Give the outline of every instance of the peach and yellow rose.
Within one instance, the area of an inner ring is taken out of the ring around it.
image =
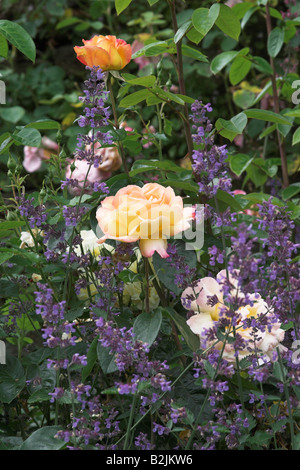
[[[103,242],[107,239],[113,239],[125,242],[133,242],[140,241],[140,250],[143,256],[147,257],[151,257],[155,251],[163,258],[168,257],[167,248],[167,239],[188,229],[190,226],[189,222],[195,218],[195,209],[192,207],[183,207],[183,202],[181,197],[175,195],[174,190],[170,187],[165,187],[156,183],[149,183],[141,187],[134,185],[130,185],[119,190],[115,196],[110,196],[104,199],[97,211],[96,216],[99,225],[104,235],[99,239],[99,243]]]
[[[75,46],[74,49],[77,55],[77,59],[85,65],[91,67],[95,66],[100,67],[102,71],[121,70],[130,62],[132,53],[131,46],[123,40],[110,35],[106,36],[98,35],[89,40],[82,40],[85,46]]]
[[[239,307],[237,311],[238,317],[236,329],[236,334],[240,335],[247,345],[243,350],[239,350],[238,354],[239,360],[256,352],[267,358],[272,359],[272,353],[278,346],[281,351],[286,348],[280,344],[284,340],[285,332],[281,327],[281,323],[274,317],[274,312],[262,298],[259,294],[251,294],[249,298],[251,304]],[[206,348],[212,345],[215,341],[207,341],[207,331],[216,327],[220,318],[226,316],[226,307],[223,301],[223,287],[226,277],[226,273],[223,269],[215,279],[211,277],[205,277],[196,282],[195,285],[184,290],[181,297],[182,304],[186,309],[194,311],[195,315],[191,316],[187,321],[188,326],[200,339],[200,345],[204,343]],[[258,331],[254,328],[244,326],[244,320],[251,318],[257,319],[261,316],[267,317],[272,326],[271,329],[265,328],[264,331]],[[236,362],[236,356],[234,345],[228,341],[225,345],[222,357],[230,362]],[[244,299],[244,295],[240,290],[235,276],[229,276],[229,281],[232,286],[231,294]],[[228,327],[227,331],[229,339],[234,337],[234,331],[232,327]],[[219,341],[214,347],[221,351],[224,345],[223,341]],[[209,302],[210,298],[214,298],[216,302]],[[238,275],[238,270],[236,270],[234,275]]]

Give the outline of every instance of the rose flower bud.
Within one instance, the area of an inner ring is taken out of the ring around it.
[[[131,46],[123,40],[110,35],[106,36],[98,35],[89,40],[82,40],[85,46],[75,46],[74,49],[77,55],[77,59],[85,65],[91,67],[100,67],[102,71],[121,70],[130,62],[132,53]]]

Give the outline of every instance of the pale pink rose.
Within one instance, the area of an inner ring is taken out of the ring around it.
[[[88,173],[89,166],[91,165],[84,160],[76,160],[72,163],[75,163],[75,169],[71,172],[71,163],[67,166],[66,171],[66,179],[71,179],[78,180],[78,187],[67,186],[70,193],[75,196],[80,194],[87,174],[87,179],[85,185],[86,188],[84,192],[89,194],[93,192],[92,189],[88,188],[87,187],[97,182],[101,182],[106,180],[111,176],[111,172],[107,171],[101,171],[100,168],[96,168],[92,165]]]
[[[94,145],[94,153],[95,157],[101,157],[101,161],[98,168],[104,172],[110,172],[118,170],[122,164],[122,159],[116,146],[112,147],[106,147],[102,148],[100,143],[96,142]],[[131,132],[134,130],[124,122],[120,124],[120,128],[124,128],[127,132]],[[86,150],[91,150],[91,145],[86,146]]]
[[[280,343],[284,340],[285,332],[281,327],[281,323],[274,318],[274,310],[270,308],[260,295],[254,293],[250,295],[250,301],[254,303],[241,307],[237,310],[239,317],[236,333],[242,337],[248,343],[244,350],[240,350],[238,356],[240,360],[245,357],[254,353],[258,349],[266,360],[272,360],[273,354],[277,347],[281,352],[287,349]],[[227,307],[224,304],[222,289],[223,285],[227,280],[226,275],[226,271],[222,270],[218,274],[216,279],[207,277],[203,278],[196,282],[194,288],[189,287],[182,292],[181,300],[182,304],[186,309],[194,311],[195,315],[191,316],[186,322],[194,334],[198,335],[200,340],[200,346],[207,347],[214,345],[215,349],[222,351],[224,344],[221,340],[216,344],[212,341],[207,341],[207,331],[217,326],[220,318],[226,316]],[[250,318],[260,318],[262,315],[270,319],[272,323],[271,331],[267,328],[263,331],[256,331],[255,329],[242,326],[245,319]],[[237,269],[233,276],[229,276],[229,281],[232,287],[230,292],[232,296],[236,296],[240,298],[245,298],[239,287],[237,279],[239,272]],[[222,357],[232,363],[236,362],[236,358],[233,344],[226,343],[224,349]],[[234,338],[234,332],[232,328],[228,333],[229,338]],[[213,307],[209,301],[210,297],[214,299]]]
[[[53,153],[57,153],[59,148],[57,143],[56,143],[47,137],[45,135],[42,139],[42,147],[38,147],[24,146],[24,156],[23,165],[25,169],[28,173],[32,173],[40,169],[43,161],[50,159],[51,155],[50,149]]]
[[[143,139],[142,140],[143,145],[142,143],[143,148],[147,149],[153,145],[153,142],[151,142],[150,137],[147,136],[147,134],[155,134],[156,130],[154,126],[152,125],[151,124],[148,128],[144,128],[142,131],[142,132],[144,135]]]
[[[152,63],[156,65],[159,61],[159,57],[150,57],[142,56],[134,59],[133,59],[135,63],[139,66],[139,70],[143,69],[146,66]],[[145,41],[151,37],[150,34],[146,34],[141,33],[143,34],[138,35],[138,39],[135,39],[132,44],[132,54],[136,53],[137,52],[144,47],[145,43]]]
[[[164,259],[169,256],[166,250],[167,246],[167,239],[182,232],[190,227],[189,221],[195,219],[195,209],[192,207],[183,207],[183,201],[181,197],[175,195],[174,190],[170,187],[165,187],[156,183],[149,183],[141,187],[134,185],[130,185],[123,188],[118,191],[115,196],[110,196],[104,199],[97,211],[96,216],[99,226],[105,236],[99,239],[99,243],[103,243],[106,239],[113,239],[125,242],[134,242],[139,241],[140,250],[143,256],[150,257],[156,252]]]
[[[225,5],[230,7],[231,8],[237,4],[242,2],[242,0],[227,0],[229,1],[225,2]]]
[[[244,137],[241,133],[240,135],[236,136],[233,141],[235,144],[237,146],[241,148],[243,147],[244,141]]]

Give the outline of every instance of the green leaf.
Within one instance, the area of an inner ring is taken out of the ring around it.
[[[0,56],[6,58],[8,57],[8,45],[7,41],[3,35],[1,33],[0,35]]]
[[[283,28],[275,27],[271,32],[268,38],[267,47],[268,53],[270,57],[274,58],[277,56],[281,49],[284,42],[284,30]]]
[[[297,144],[300,140],[300,127],[298,127],[298,129],[294,132],[292,141],[292,145],[293,145]]]
[[[198,43],[203,39],[203,35],[197,31],[193,26],[187,33],[186,35],[189,40],[190,41],[196,44],[200,44]]]
[[[29,34],[25,30],[25,29],[18,24],[8,20],[0,20],[0,32],[6,39],[8,41],[12,44],[21,52],[33,62],[35,62],[36,50],[35,45],[32,39]]]
[[[126,79],[126,74],[122,74],[122,76],[128,84],[137,85],[148,87],[152,87],[156,82],[156,77],[152,75],[148,76],[138,77]]]
[[[238,55],[238,51],[227,51],[217,55],[212,61],[210,67],[212,74],[216,74],[220,71]]]
[[[230,121],[220,118],[216,121],[216,127],[220,134],[225,137],[232,141],[237,135],[242,134],[243,131],[247,123],[247,117],[245,112],[243,112],[233,117]]]
[[[261,109],[253,108],[254,109],[249,109],[244,111],[244,114],[249,118],[250,118],[272,122],[281,124],[292,125],[288,120],[279,114],[275,113],[274,112]]]
[[[219,209],[224,210],[228,207],[232,207],[231,208],[238,211],[242,210],[242,208],[239,202],[235,198],[225,191],[218,189],[217,192],[216,196],[218,200],[224,206]],[[213,200],[212,203],[213,205]]]
[[[43,120],[40,120],[30,123],[25,126],[25,128],[30,128],[46,130],[59,130],[61,127],[60,123],[56,121],[47,119]]]
[[[19,120],[21,120],[25,113],[25,109],[19,106],[13,106],[11,107],[0,107],[0,117],[6,121],[16,124]]]
[[[186,322],[186,318],[185,318],[180,315],[173,309],[169,307],[165,307],[161,309],[174,321],[174,322],[180,333],[184,338],[189,348],[193,351],[197,351],[200,347],[200,342],[198,336],[197,336],[193,333],[189,327]]]
[[[129,6],[132,1],[133,0],[115,0],[115,7],[118,15]]]
[[[190,19],[189,21],[187,21],[182,25],[180,27],[177,31],[174,37],[174,43],[177,44],[184,36],[191,26],[192,22]]]
[[[206,56],[198,50],[186,45],[182,45],[182,53],[183,55],[202,62],[208,63],[208,60]]]
[[[57,30],[61,29],[65,27],[71,26],[77,23],[81,23],[82,21],[80,18],[76,17],[68,17],[70,18],[65,18],[65,19],[57,23],[56,28]]]
[[[185,181],[178,180],[168,178],[167,180],[159,180],[158,183],[164,186],[170,186],[173,188],[179,189],[183,190],[187,192],[191,192],[197,194],[199,193],[199,188],[198,184],[194,181],[193,180]]]
[[[271,65],[263,58],[258,56],[254,56],[253,59],[253,65],[256,69],[265,74],[269,76],[271,76],[273,73]]]
[[[142,89],[129,95],[122,99],[119,105],[121,107],[126,108],[130,106],[133,106],[139,103],[144,100],[152,94],[147,90]]]
[[[167,260],[160,257],[159,253],[154,253],[153,258],[153,264],[156,274],[159,279],[170,291],[174,293],[179,296],[183,289],[175,284],[175,279],[177,274],[184,274],[183,268],[182,270],[175,271],[173,266]],[[171,244],[176,246],[177,254],[182,257],[183,263],[193,269],[196,267],[197,259],[196,254],[194,250],[186,250],[186,244],[181,240],[177,240]]]
[[[165,41],[155,41],[155,42],[148,44],[133,54],[132,55],[132,59],[134,59],[142,56],[145,55],[148,57],[159,55],[167,51],[169,46],[167,42]]]
[[[293,197],[299,193],[300,191],[300,183],[295,183],[290,185],[282,191],[282,197],[284,201],[285,201]]]
[[[21,227],[25,225],[25,222],[23,221],[5,221],[0,223],[0,230],[13,230],[16,228],[17,228]]]
[[[87,362],[86,366],[83,367],[82,372],[82,379],[83,383],[85,382],[87,378],[90,374],[95,364],[97,359],[97,355],[98,337],[96,337],[92,342],[89,348],[87,355]]]
[[[219,15],[216,21],[216,24],[220,30],[221,30],[230,37],[238,41],[241,30],[240,23],[238,19],[235,15],[231,8],[223,4],[220,4],[220,10]]]
[[[118,368],[114,360],[115,359],[115,355],[110,353],[110,349],[103,346],[102,346],[100,342],[98,342],[97,347],[97,356],[102,370],[104,374],[107,374],[112,373],[118,370]]]
[[[149,171],[158,170],[177,172],[182,172],[183,169],[174,163],[174,162],[166,160],[161,161],[157,160],[139,160],[135,161],[129,174],[132,177],[137,175],[137,174]]]
[[[23,443],[18,450],[37,450],[41,451],[42,450],[46,451],[53,450],[58,450],[62,449],[66,447],[67,443],[60,439],[55,437],[57,433],[61,428],[58,426],[44,426],[31,434]]]
[[[129,269],[124,269],[118,274],[118,278],[122,280],[123,282],[128,283],[139,282],[143,281],[143,277],[140,273],[136,273],[132,271]]]
[[[263,185],[267,180],[268,176],[266,172],[260,165],[260,160],[262,159],[255,159],[246,169],[248,177],[252,180],[256,187],[259,187]]]
[[[133,332],[137,340],[141,341],[148,344],[148,346],[151,346],[155,340],[159,332],[162,320],[162,311],[158,308],[151,312],[144,312],[139,315],[136,319],[133,326]]]
[[[229,79],[232,85],[236,85],[241,82],[246,75],[247,75],[250,70],[252,66],[252,64],[250,60],[242,56],[237,56],[234,60],[231,66],[229,74]]]
[[[238,176],[240,176],[246,169],[253,159],[253,157],[249,157],[251,156],[244,154],[240,153],[231,156],[229,162],[231,171],[237,175]]]
[[[13,134],[12,138],[13,137],[14,141],[20,144],[25,146],[26,145],[34,147],[39,147],[41,144],[41,136],[40,132],[36,129],[32,128],[23,128],[18,132]]]
[[[192,23],[196,30],[201,33],[204,37],[213,26],[215,22],[219,15],[220,9],[219,4],[213,4],[210,9],[206,8],[199,8],[195,10],[192,16]]]
[[[38,390],[37,390],[29,397],[27,401],[29,404],[42,402],[46,401],[50,401],[51,397],[48,390],[40,389]]]
[[[6,364],[0,366],[0,402],[6,403],[10,403],[17,397],[24,387],[26,383],[26,379],[25,377],[24,370],[21,363],[15,356],[6,355]]]

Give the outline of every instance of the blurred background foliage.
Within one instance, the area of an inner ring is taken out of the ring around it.
[[[62,124],[64,148],[67,156],[71,156],[76,144],[77,125],[74,121],[81,111],[80,96],[86,71],[76,58],[73,47],[82,44],[82,38],[88,39],[97,34],[113,34],[132,44],[136,41],[146,43],[156,40],[164,40],[173,37],[169,7],[167,1],[159,1],[151,8],[146,0],[135,1],[117,17],[113,0],[35,0],[29,1],[1,0],[1,18],[16,22],[28,32],[35,42],[37,54],[34,64],[11,45],[7,59],[0,57],[0,77],[6,84],[6,105],[0,105],[0,122],[2,133],[12,132],[15,126],[22,126],[40,119],[52,119]],[[199,50],[208,57],[208,62],[203,62],[184,56],[184,66],[187,94],[193,98],[212,103],[213,109],[211,120],[215,121],[219,117],[228,119],[242,111],[264,86],[268,79],[265,74],[252,67],[246,77],[235,86],[230,83],[227,67],[215,76],[209,67],[212,59],[222,52],[249,47],[250,53],[268,61],[266,24],[263,14],[251,14],[245,23],[238,42],[227,36],[217,28],[212,28],[200,44],[186,37],[183,42]],[[166,118],[162,142],[164,157],[181,163],[187,151],[181,124],[176,115],[165,108]],[[161,86],[173,87],[175,93],[178,83],[171,56],[165,54],[160,61],[154,57],[142,68],[134,60],[127,66],[126,71],[140,76],[154,74],[158,76]],[[299,76],[298,63],[300,36],[295,27],[286,34],[285,44],[275,62],[277,73],[295,80]],[[266,122],[253,119],[249,124],[241,140],[231,143],[219,136],[220,143],[228,143],[230,151],[261,157],[264,150],[264,140],[258,139]],[[249,191],[270,179],[276,179],[278,156],[276,134],[269,135],[267,155],[263,156],[271,159],[268,171],[260,180],[248,173],[244,183]],[[156,106],[144,106],[139,116],[134,112],[127,112],[125,117],[127,124],[142,135],[143,129],[153,125],[157,133],[158,126]],[[176,2],[178,27],[189,19],[192,11],[199,7],[210,7],[212,1],[206,0],[201,2],[192,0],[185,2]],[[286,135],[286,147],[291,182],[296,181],[299,162],[297,146],[292,147],[291,135]],[[140,144],[128,149],[129,158],[157,158],[157,146],[153,145],[143,148]],[[27,176],[26,181],[27,190],[41,187],[46,163],[44,162],[40,170]],[[288,11],[297,16],[299,1],[286,2],[274,0],[272,4],[278,11]],[[4,191],[8,191],[8,180],[6,176],[8,154],[4,152],[0,156],[1,173],[0,186]],[[291,108],[291,86],[285,85],[281,91],[281,108]],[[22,164],[23,147],[13,146],[14,157]],[[272,109],[272,96],[264,96],[264,108]],[[56,141],[56,130],[43,132],[49,137]],[[272,18],[274,28],[278,19]]]

